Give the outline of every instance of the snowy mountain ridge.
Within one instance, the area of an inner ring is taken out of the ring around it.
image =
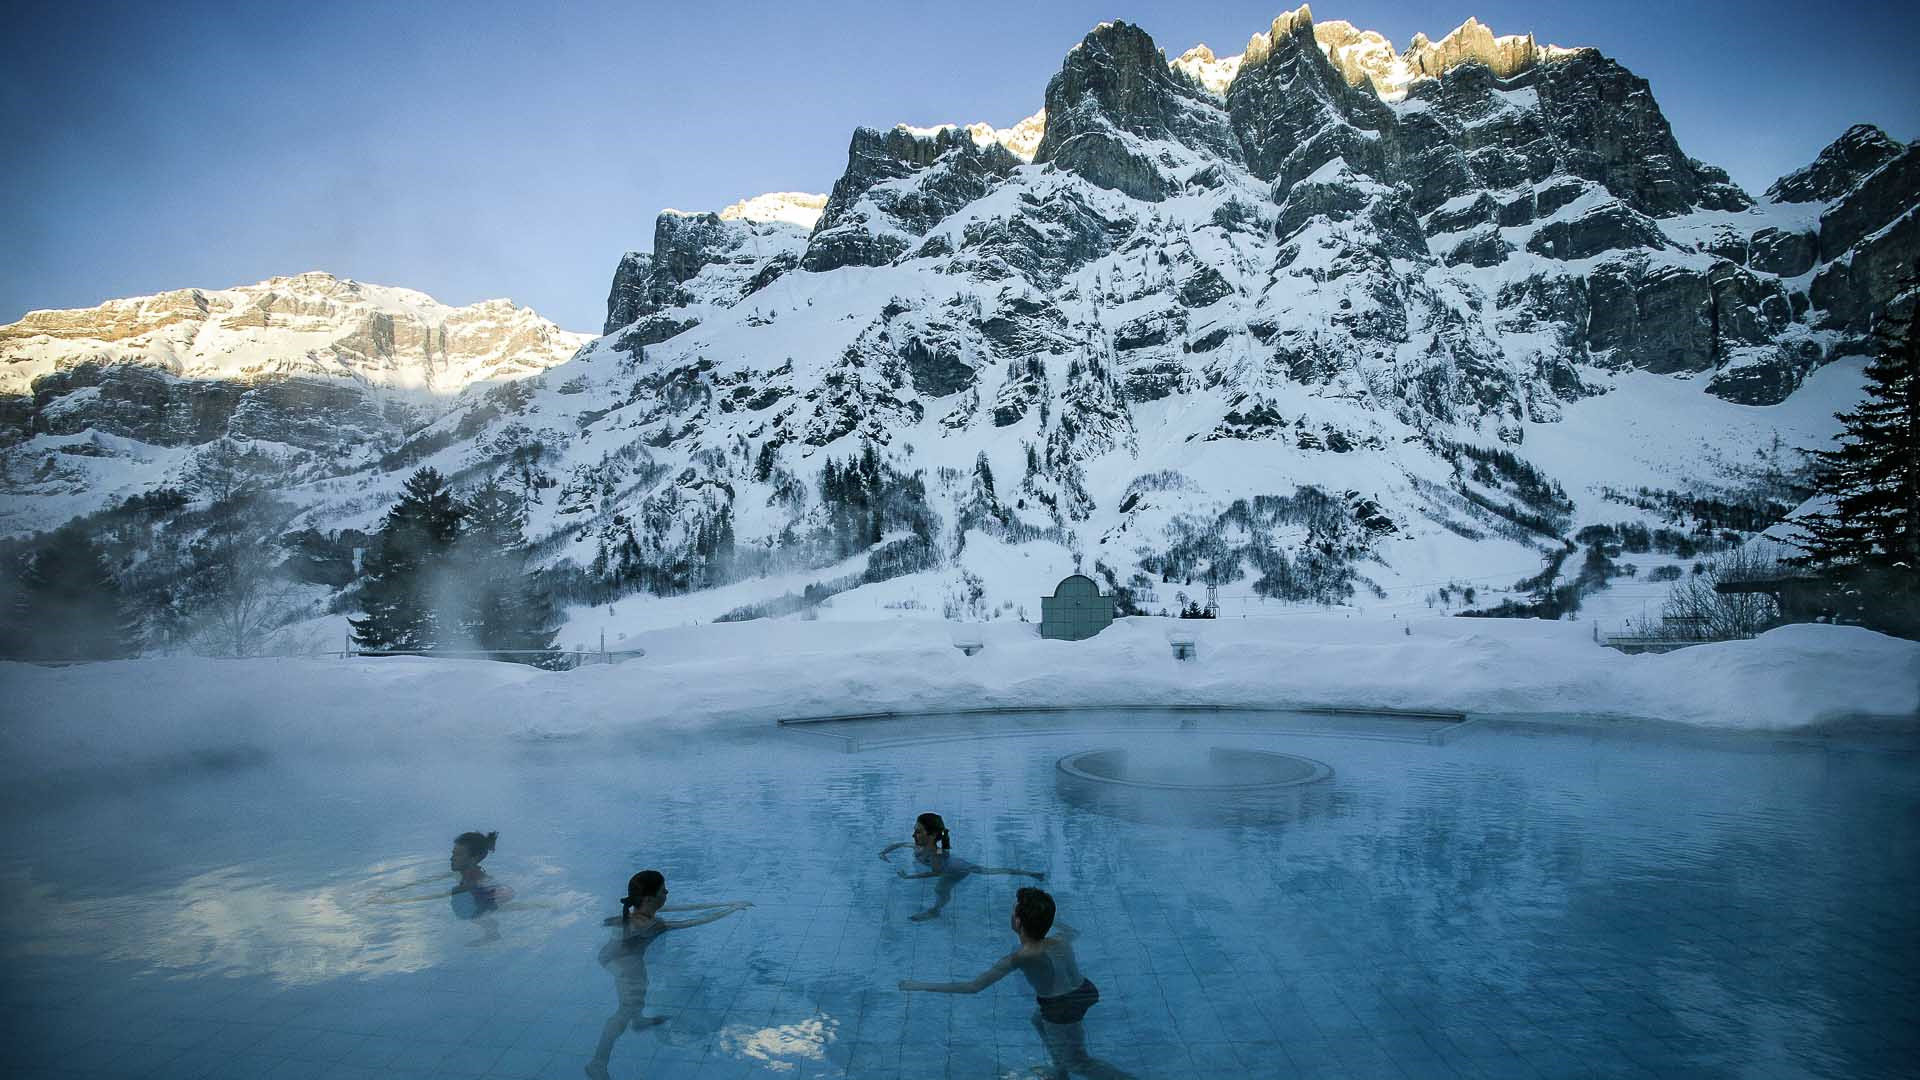
[[[568,359],[588,336],[565,332],[531,311],[499,298],[455,309],[415,290],[364,283],[314,271],[221,290],[186,289],[109,301],[90,309],[38,310],[0,329],[0,395],[27,394],[36,380],[77,362],[147,364],[184,379],[243,380],[298,374],[351,378],[385,389],[451,395],[477,382],[530,375]]]
[[[1108,22],[1069,51],[1026,130],[1033,147],[970,127],[861,129],[810,226],[796,197],[761,197],[720,213],[662,212],[649,251],[628,252],[613,273],[604,334],[552,371],[462,398],[404,439],[286,488],[314,529],[371,528],[407,470],[429,464],[465,483],[498,474],[526,493],[536,551],[575,591],[676,620],[799,610],[802,604],[1011,617],[1076,566],[1153,608],[1211,582],[1235,595],[1282,603],[1410,594],[1471,580],[1487,595],[1550,586],[1583,527],[1624,522],[1670,530],[1668,558],[1778,518],[1795,447],[1822,444],[1856,394],[1863,335],[1896,298],[1901,259],[1920,239],[1920,151],[1858,127],[1758,200],[1680,150],[1646,83],[1603,54],[1495,37],[1476,21],[1404,52],[1301,9],[1275,21],[1233,66],[1197,49],[1171,62],[1140,27]],[[39,432],[7,451],[12,522],[83,504],[171,475],[161,454],[96,439],[77,462],[71,436]]]

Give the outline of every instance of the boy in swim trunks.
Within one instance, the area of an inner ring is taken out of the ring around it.
[[[1010,926],[1019,939],[1019,946],[981,974],[965,982],[943,983],[903,980],[898,984],[902,991],[976,994],[1018,969],[1035,991],[1037,1008],[1031,1019],[1060,1078],[1075,1072],[1091,1076],[1119,1078],[1127,1074],[1088,1056],[1081,1020],[1100,997],[1097,987],[1080,973],[1071,943],[1077,934],[1071,927],[1056,921],[1053,897],[1037,887],[1019,888]]]

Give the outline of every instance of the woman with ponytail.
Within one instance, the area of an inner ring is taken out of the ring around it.
[[[485,933],[474,945],[499,940],[498,928],[490,917],[515,898],[512,888],[491,878],[481,864],[496,848],[498,833],[470,831],[460,834],[453,842],[447,870],[459,878],[450,890],[415,896],[379,896],[369,901],[378,904],[398,904],[447,898],[456,917],[465,920],[477,920]],[[433,878],[391,888],[387,893],[437,883]],[[522,903],[514,907],[540,906]]]
[[[649,980],[644,951],[662,932],[706,924],[753,905],[744,901],[665,906],[668,893],[663,873],[650,869],[633,874],[621,902],[621,915],[606,918],[605,925],[615,927],[611,940],[599,951],[599,962],[614,977],[618,1006],[606,1022],[592,1059],[585,1068],[586,1074],[596,1080],[607,1080],[609,1059],[615,1042],[622,1033],[664,1023],[666,1017],[642,1015]],[[701,910],[702,915],[680,920],[660,919],[659,912]]]
[[[451,871],[459,876],[459,882],[451,891],[450,900],[455,916],[464,919],[474,919],[498,910],[500,905],[512,900],[514,893],[510,887],[494,881],[480,865],[497,845],[498,832],[481,833],[469,831],[455,839],[449,865]]]
[[[878,856],[885,862],[896,849],[912,845],[914,862],[927,868],[924,872],[909,873],[905,868],[896,871],[903,880],[936,878],[934,903],[930,908],[910,916],[911,921],[925,921],[935,918],[949,901],[957,883],[972,874],[1025,876],[1044,881],[1044,872],[1010,868],[977,866],[951,854],[951,837],[941,815],[927,811],[917,817],[911,840],[893,843],[882,849]]]

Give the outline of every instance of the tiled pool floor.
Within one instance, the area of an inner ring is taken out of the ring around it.
[[[595,961],[628,874],[647,865],[666,871],[674,901],[750,899],[750,911],[665,936],[649,950],[649,1008],[670,1021],[617,1040],[613,1077],[1026,1077],[1046,1062],[1018,976],[976,997],[899,993],[898,979],[966,979],[1007,951],[1014,877],[970,877],[936,921],[911,922],[933,893],[875,857],[925,809],[946,814],[958,853],[978,863],[1043,869],[1103,998],[1086,1019],[1089,1048],[1115,1071],[1141,1077],[1912,1076],[1920,1001],[1920,758],[1908,747],[1669,737],[1647,730],[1548,732],[1477,724],[1444,741],[1361,738],[1205,719],[1158,733],[1140,718],[1048,716],[927,724],[848,753],[832,740],[775,731],[654,746],[529,748],[509,761],[451,754],[432,762],[273,764],[8,807],[0,895],[12,916],[0,932],[4,1073],[19,1077],[580,1077],[615,1001],[612,979]],[[1335,769],[1313,798],[1271,808],[1192,803],[1093,806],[1056,782],[1057,758],[1096,745],[1175,755],[1209,744],[1301,753]],[[469,828],[501,831],[489,868],[526,906],[499,913],[497,943],[439,901],[371,905],[387,888],[441,872],[451,837]]]

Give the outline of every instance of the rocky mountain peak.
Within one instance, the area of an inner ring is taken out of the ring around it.
[[[1782,177],[1767,189],[1767,198],[1777,202],[1796,203],[1828,201],[1844,195],[1864,178],[1901,153],[1903,146],[1875,125],[1859,124],[1853,126],[1821,151],[1809,165]]]
[[[1046,122],[1046,113],[1044,107],[1038,112],[1021,120],[1009,128],[997,129],[986,123],[975,123],[967,125],[967,129],[977,143],[983,145],[989,142],[998,143],[1023,162],[1031,162],[1044,135]]]
[[[879,266],[910,250],[913,239],[971,200],[976,199],[1023,162],[997,139],[981,141],[973,130],[949,125],[926,129],[898,125],[886,131],[857,128],[850,143],[847,169],[836,182],[798,265],[814,273],[852,265]]]
[[[1391,102],[1402,100],[1415,80],[1440,78],[1465,63],[1481,64],[1499,78],[1510,79],[1542,63],[1561,60],[1588,50],[1537,45],[1533,34],[1498,36],[1475,18],[1470,18],[1436,42],[1423,33],[1415,33],[1405,53],[1398,53],[1384,36],[1372,30],[1362,30],[1345,21],[1332,20],[1311,25],[1314,40],[1351,86],[1370,85],[1383,100]]]
[[[1202,43],[1196,45],[1171,62],[1171,66],[1183,72],[1214,96],[1224,99],[1228,88],[1236,75],[1242,60],[1241,56],[1218,58],[1206,44]]]
[[[1145,30],[1124,22],[1102,23],[1068,54],[1059,73],[1050,80],[1046,93],[1046,128],[1033,160],[1082,176],[1094,184],[1146,200],[1164,199],[1173,187],[1166,168],[1191,151],[1225,160],[1239,160],[1239,146],[1219,105],[1200,84],[1180,76]]]
[[[828,197],[823,194],[795,192],[774,192],[756,196],[731,204],[720,211],[718,217],[724,221],[735,220],[765,222],[778,222],[795,225],[811,230],[817,222],[824,208]]]
[[[1313,16],[1309,5],[1304,4],[1295,10],[1283,13],[1275,18],[1267,31],[1253,33],[1242,55],[1242,69],[1262,65],[1269,61],[1275,49],[1290,39],[1312,40],[1314,30]]]

